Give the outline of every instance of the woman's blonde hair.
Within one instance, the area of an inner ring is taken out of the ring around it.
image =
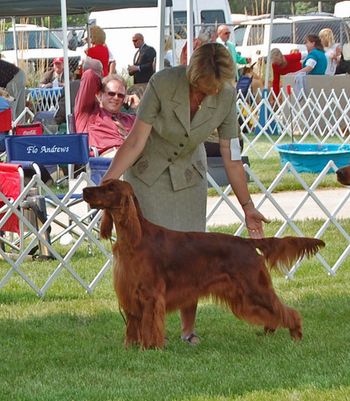
[[[190,62],[187,68],[187,75],[190,85],[196,86],[199,79],[205,78],[212,87],[221,89],[225,83],[234,80],[235,68],[231,55],[223,45],[218,43],[209,43],[201,46],[194,51],[191,57]]]
[[[324,28],[319,32],[319,36],[324,47],[331,47],[335,42],[333,33],[331,29],[329,28]]]
[[[280,49],[277,48],[273,48],[271,51],[271,62],[274,63],[277,61],[282,60],[283,56],[283,55]]]
[[[96,25],[95,25],[90,28],[90,33],[91,43],[95,44],[96,45],[105,45],[106,35],[103,29],[100,27]]]

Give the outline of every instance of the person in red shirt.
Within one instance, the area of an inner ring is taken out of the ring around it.
[[[280,79],[282,75],[299,71],[302,67],[301,60],[301,53],[298,51],[285,55],[278,49],[276,48],[271,50],[271,60],[273,72],[273,90],[276,96],[280,93]]]
[[[100,155],[105,156],[112,157],[122,144],[131,129],[135,119],[135,115],[128,114],[120,111],[124,104],[131,104],[131,107],[136,107],[140,101],[136,95],[126,96],[126,84],[123,79],[117,75],[109,75],[102,80],[98,74],[90,68],[83,73],[76,99],[74,111],[76,127],[77,132],[88,133],[89,141],[89,145],[97,149]]]
[[[98,26],[91,26],[90,31],[91,41],[92,47],[86,50],[86,53],[89,57],[100,60],[103,66],[103,76],[107,76],[109,72],[109,52],[108,48],[105,43],[106,36],[104,30]]]

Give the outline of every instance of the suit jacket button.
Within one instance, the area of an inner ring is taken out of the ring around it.
[[[176,152],[174,152],[174,155],[177,156],[179,154]]]
[[[184,147],[184,144],[182,143],[179,144],[180,147]]]
[[[170,158],[168,158],[168,162],[172,162],[172,159]]]
[[[189,135],[187,133],[183,136],[188,137],[189,137]]]

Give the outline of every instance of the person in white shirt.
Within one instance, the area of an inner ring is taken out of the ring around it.
[[[332,30],[328,28],[324,28],[319,32],[319,36],[322,44],[324,48],[325,54],[327,58],[327,67],[325,75],[335,75],[336,69],[341,57],[341,48],[339,44],[335,43],[334,36]]]

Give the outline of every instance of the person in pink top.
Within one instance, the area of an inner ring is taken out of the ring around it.
[[[89,145],[97,149],[100,155],[105,156],[112,157],[122,144],[131,129],[135,119],[135,115],[128,114],[120,111],[124,103],[136,108],[140,100],[136,95],[126,96],[126,84],[123,79],[117,75],[109,75],[102,80],[93,70],[89,69],[83,73],[76,99],[74,111],[76,127],[77,132],[87,132],[89,137]]]
[[[92,47],[86,50],[86,53],[89,57],[100,60],[103,66],[103,76],[107,76],[109,72],[109,52],[108,48],[105,43],[106,36],[104,30],[98,26],[91,26],[90,31],[91,41]]]

